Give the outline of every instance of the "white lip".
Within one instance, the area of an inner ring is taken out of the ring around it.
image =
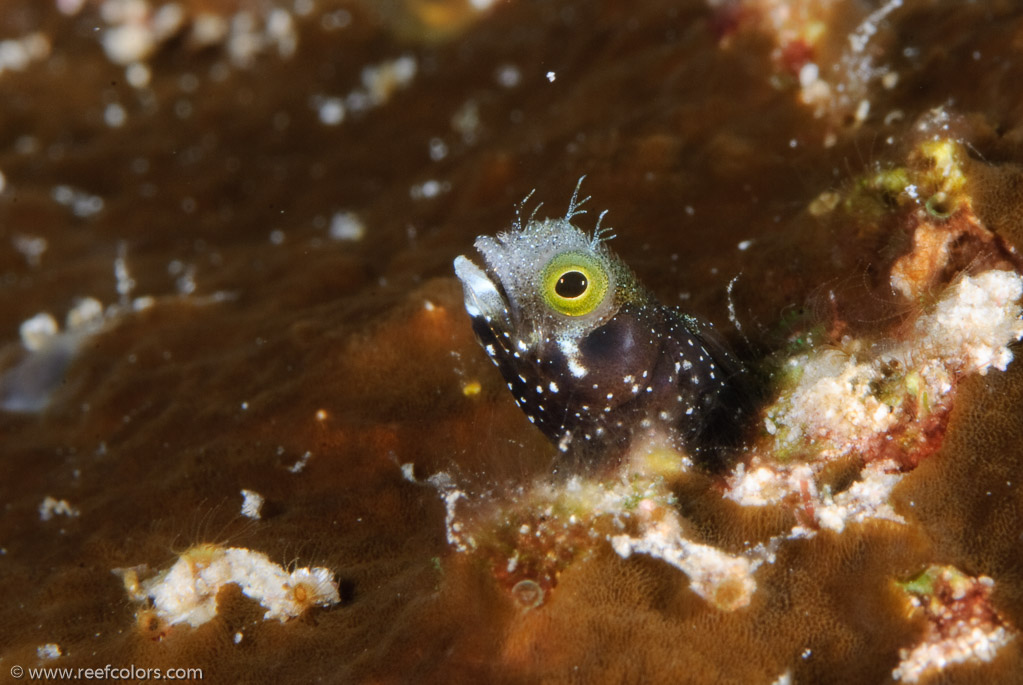
[[[485,272],[464,256],[458,256],[454,262],[454,269],[463,286],[465,307],[471,317],[483,316],[488,322],[496,318],[508,323],[508,311],[501,294]]]

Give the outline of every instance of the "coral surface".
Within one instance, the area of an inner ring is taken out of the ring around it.
[[[1015,2],[902,0],[565,0],[3,0],[0,22],[0,593],[0,677],[35,668],[200,668],[206,682],[357,682],[1022,683],[1023,645],[1023,365],[1019,361],[1023,210],[1023,13]],[[727,469],[711,474],[651,435],[612,472],[578,469],[530,424],[475,340],[451,264],[477,237],[507,230],[524,195],[559,208],[580,176],[617,236],[611,246],[660,300],[713,321],[757,376],[756,419]]]

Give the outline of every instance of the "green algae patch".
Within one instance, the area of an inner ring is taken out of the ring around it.
[[[893,680],[914,683],[928,680],[942,671],[950,664],[979,663],[992,661],[1001,648],[1017,637],[1016,632],[991,604],[991,595],[995,582],[988,576],[971,577],[952,566],[932,565],[913,578],[897,583],[906,596],[910,607],[909,612],[925,621],[926,627],[920,642],[913,647],[900,649],[900,663],[892,672]]]

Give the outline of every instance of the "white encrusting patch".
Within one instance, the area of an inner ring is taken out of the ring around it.
[[[559,388],[557,384],[553,381],[552,380],[549,384],[549,388],[550,392],[554,393],[558,393],[559,392]]]
[[[217,616],[217,597],[221,588],[230,584],[237,584],[244,595],[259,602],[265,609],[264,620],[276,619],[281,622],[300,616],[313,606],[332,606],[341,601],[334,573],[325,568],[298,568],[290,573],[262,553],[243,548],[226,548],[211,543],[190,548],[168,569],[146,580],[140,580],[140,567],[115,569],[114,573],[120,576],[131,599],[137,602],[150,603],[159,618],[169,624],[187,623],[193,627],[201,626]]]
[[[241,510],[242,515],[252,519],[261,519],[261,509],[266,499],[259,493],[255,491],[242,488],[241,493],[243,500]]]
[[[80,515],[80,511],[74,507],[66,500],[58,500],[51,496],[46,496],[39,506],[38,510],[41,521],[49,521],[58,515],[66,516],[70,518],[75,518]]]
[[[830,348],[816,350],[790,358],[786,369],[796,380],[765,413],[765,428],[775,436],[779,449],[792,449],[801,445],[814,444],[821,458],[834,458],[864,449],[904,421],[916,420],[903,400],[909,397],[926,398],[930,405],[948,400],[956,377],[967,372],[985,374],[990,368],[1004,370],[1013,357],[1010,345],[1023,336],[1023,322],[1018,301],[1023,291],[1023,277],[1010,271],[988,271],[976,276],[967,276],[948,288],[933,310],[919,317],[915,323],[915,336],[864,362],[855,357],[855,340],[844,345],[852,351]],[[904,370],[895,386],[887,368],[891,365]],[[890,397],[876,392],[879,386],[901,390]]]

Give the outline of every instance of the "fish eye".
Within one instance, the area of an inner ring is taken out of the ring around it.
[[[589,286],[589,282],[584,273],[574,270],[564,272],[555,284],[555,293],[562,298],[570,299],[574,299],[584,295]]]
[[[602,303],[608,291],[609,281],[608,274],[605,268],[598,260],[587,254],[579,252],[567,252],[554,256],[543,271],[542,279],[543,297],[549,307],[562,314],[570,316],[583,316],[592,312]]]

